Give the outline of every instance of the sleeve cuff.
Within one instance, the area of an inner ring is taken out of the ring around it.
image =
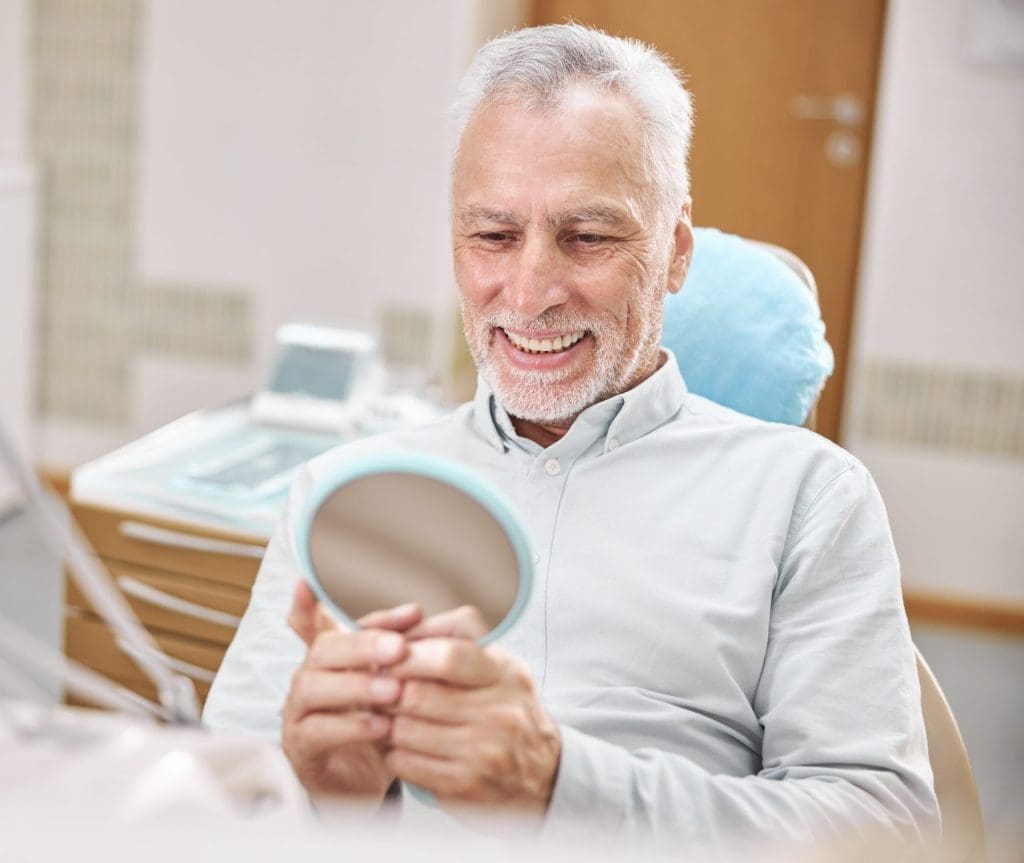
[[[545,829],[552,826],[563,827],[585,822],[591,824],[600,823],[603,828],[616,831],[627,817],[630,786],[629,754],[619,747],[602,740],[586,735],[571,727],[560,725],[561,751],[558,770],[545,824]]]

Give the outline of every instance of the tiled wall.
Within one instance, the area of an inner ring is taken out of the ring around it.
[[[41,282],[39,408],[44,417],[117,423],[130,419],[129,386],[134,360],[140,353],[167,353],[219,362],[245,362],[251,354],[251,299],[238,285],[154,285],[141,282],[136,266],[141,52],[146,49],[139,36],[146,4],[140,0],[36,0],[33,25],[33,150],[41,171],[39,273]]]

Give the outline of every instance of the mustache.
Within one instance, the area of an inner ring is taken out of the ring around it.
[[[519,315],[512,311],[490,315],[478,322],[489,329],[498,328],[524,333],[532,331],[558,330],[565,331],[588,331],[593,332],[602,328],[603,323],[582,315],[562,312],[549,312],[533,318]]]

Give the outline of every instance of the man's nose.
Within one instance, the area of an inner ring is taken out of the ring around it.
[[[509,289],[509,302],[518,313],[527,318],[537,318],[547,310],[565,303],[569,296],[569,274],[568,262],[560,250],[555,239],[549,236],[536,234],[526,237],[518,254]]]

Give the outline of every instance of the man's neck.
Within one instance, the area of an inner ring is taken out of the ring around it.
[[[542,448],[546,448],[556,442],[564,436],[575,420],[575,416],[567,420],[549,424],[541,424],[511,416],[509,417],[517,434],[539,444]],[[625,388],[624,392],[636,387],[664,365],[667,356],[660,350],[655,360],[647,371],[638,377],[630,386]]]
[[[543,448],[548,447],[563,437],[571,425],[571,421],[563,425],[544,425],[514,417],[510,417],[512,424],[518,435],[535,442]]]

